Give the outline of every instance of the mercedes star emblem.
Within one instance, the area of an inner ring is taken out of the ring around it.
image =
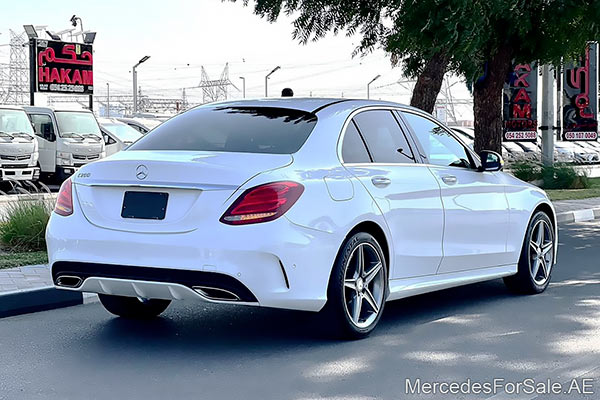
[[[138,165],[138,167],[136,169],[136,175],[137,179],[142,180],[146,179],[146,178],[148,175],[148,168],[144,165]]]

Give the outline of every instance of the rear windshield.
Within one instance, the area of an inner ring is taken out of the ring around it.
[[[202,107],[191,110],[169,120],[156,128],[131,146],[128,150],[173,150],[206,151],[290,154],[299,150],[309,136],[317,121],[317,117],[312,113],[292,109],[265,107],[218,106],[218,107]]]

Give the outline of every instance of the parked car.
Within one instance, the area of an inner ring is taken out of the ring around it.
[[[139,131],[124,123],[114,118],[97,118],[102,128],[104,128],[103,134],[106,148],[106,156],[109,156],[117,152],[122,150],[136,141],[143,136]]]
[[[567,162],[577,162],[578,160],[579,149],[572,143],[564,141],[555,141],[554,144],[556,150],[560,155],[556,161]]]
[[[474,149],[474,129],[472,128],[460,126],[453,126],[452,129],[471,149]],[[503,152],[502,156],[508,160],[513,160],[516,156],[514,153],[513,155],[514,149],[511,150],[511,147],[506,145],[508,143],[502,143]]]
[[[144,135],[164,122],[161,119],[155,118],[139,118],[141,117],[131,118],[121,117],[116,119],[128,125],[137,130]]]
[[[0,106],[0,182],[5,181],[38,181],[40,170],[38,164],[39,152],[38,145],[31,122],[22,107],[16,106]]]
[[[600,161],[600,152],[588,142],[576,141],[572,142],[574,151],[579,161],[583,163],[594,163]]]
[[[127,318],[153,317],[162,313],[172,300],[197,299],[213,302],[324,312],[329,329],[341,337],[359,338],[368,335],[380,320],[386,301],[501,277],[512,290],[535,295],[547,288],[556,258],[557,228],[554,209],[544,191],[503,172],[501,155],[487,150],[478,155],[459,141],[450,129],[418,109],[390,102],[342,99],[292,98],[225,102],[196,107],[169,120],[126,149],[100,162],[89,164],[62,185],[47,230],[49,261],[55,286],[67,290],[98,293],[103,306],[113,314]]]

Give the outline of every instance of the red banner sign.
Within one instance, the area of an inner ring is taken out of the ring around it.
[[[91,44],[70,43],[58,41],[44,40],[37,40],[36,47],[36,91],[41,92],[60,93],[93,94],[93,56]]]
[[[574,141],[589,141],[598,139],[598,43],[590,43],[586,49],[585,55],[580,58],[577,63],[571,63],[565,66],[563,78],[563,140]]]
[[[526,141],[535,142],[537,138],[538,123],[537,122],[537,85],[538,77],[536,64],[519,64],[514,66],[510,79],[505,85],[503,96],[503,141]]]

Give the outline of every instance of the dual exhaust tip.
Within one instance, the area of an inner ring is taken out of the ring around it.
[[[197,293],[208,300],[221,301],[232,301],[230,302],[240,301],[241,299],[238,295],[225,289],[205,286],[193,286],[192,289]],[[61,275],[56,280],[56,285],[60,287],[69,288],[77,288],[82,285],[83,279],[77,276],[67,275]]]
[[[203,286],[193,286],[192,289],[203,297],[209,300],[222,301],[231,301],[233,302],[242,300],[238,295],[228,290],[219,288]]]
[[[64,275],[60,275],[56,280],[56,285],[60,287],[71,288],[76,288],[80,286],[83,282],[82,278],[76,276]]]

